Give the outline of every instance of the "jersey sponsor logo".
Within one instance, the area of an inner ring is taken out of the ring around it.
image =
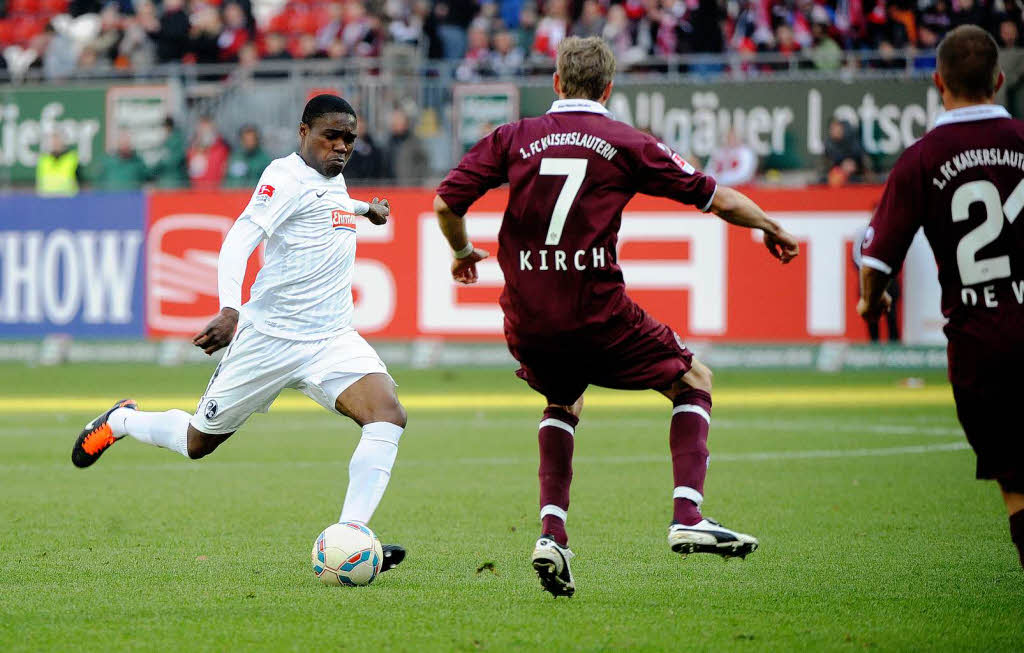
[[[204,412],[206,419],[213,419],[216,415],[218,411],[218,404],[216,400],[210,399],[206,404]]]
[[[327,189],[319,191],[320,192],[315,191],[315,194],[318,199],[323,197],[328,191]]]
[[[343,210],[337,209],[332,210],[331,216],[332,226],[334,230],[342,230],[356,232],[356,225],[354,221],[355,215]]]

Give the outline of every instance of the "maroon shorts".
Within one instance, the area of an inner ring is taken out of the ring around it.
[[[515,373],[554,405],[571,405],[581,396],[589,385],[628,390],[657,389],[667,388],[691,368],[693,355],[682,343],[672,329],[656,320],[635,304],[599,328],[562,336],[530,336],[506,333],[510,351],[522,367]]]
[[[958,416],[967,438],[977,457],[976,477],[980,479],[994,479],[1019,485],[1024,482],[1024,427],[1017,404],[1024,396],[1024,384],[1018,382],[995,387],[991,386],[982,388],[953,385],[953,390]]]
[[[1004,484],[1009,483],[1015,487],[1024,485],[1024,424],[1021,420],[1018,405],[1024,398],[1024,379],[1021,375],[1021,369],[1024,364],[1024,346],[1006,338],[983,338],[969,333],[950,333],[948,350],[950,376],[958,416],[967,438],[977,457],[976,476],[981,479],[997,479]],[[1013,489],[1021,493],[1024,489]]]

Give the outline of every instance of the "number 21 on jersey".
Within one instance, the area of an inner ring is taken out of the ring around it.
[[[952,198],[951,207],[952,221],[957,222],[968,220],[970,206],[978,201],[984,205],[986,213],[985,221],[962,238],[957,247],[957,261],[962,284],[966,286],[978,284],[997,279],[1006,278],[1011,275],[1009,255],[978,259],[977,252],[998,238],[1003,228],[1003,217],[1013,225],[1024,207],[1024,179],[1017,185],[1005,203],[1001,203],[998,188],[990,181],[980,180],[967,183],[957,189]]]

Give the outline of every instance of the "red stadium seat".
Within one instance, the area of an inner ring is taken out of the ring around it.
[[[35,36],[44,30],[48,22],[48,18],[32,17],[24,16],[19,18],[15,19],[13,29],[12,42],[19,44],[26,44]]]
[[[40,0],[39,5],[41,12],[50,16],[67,12],[69,5],[69,0]]]
[[[318,27],[315,17],[312,12],[305,10],[297,10],[292,13],[288,22],[288,31],[292,33],[315,33]]]
[[[23,15],[36,17],[39,14],[40,6],[39,0],[10,0],[8,6],[8,12],[13,15]]]
[[[290,16],[287,12],[283,12],[271,18],[268,24],[267,32],[275,32],[284,33],[288,32]]]
[[[9,19],[0,19],[0,48],[13,43],[14,27],[13,21]]]

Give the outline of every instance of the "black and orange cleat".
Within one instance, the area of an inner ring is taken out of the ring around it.
[[[137,402],[132,399],[124,399],[115,403],[113,407],[87,424],[78,437],[72,451],[72,462],[76,467],[84,468],[93,464],[102,454],[107,449],[119,439],[113,433],[108,421],[111,414],[117,408],[137,409]]]

